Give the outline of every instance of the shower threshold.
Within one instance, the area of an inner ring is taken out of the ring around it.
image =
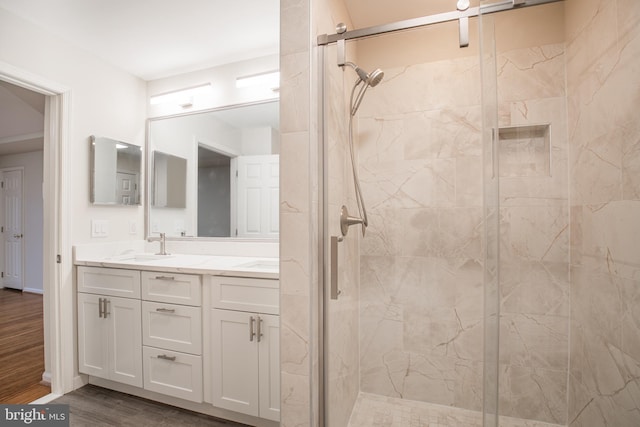
[[[482,427],[482,412],[474,411],[448,406],[394,398],[361,392],[356,401],[348,427]],[[531,420],[527,420],[501,416],[499,426],[504,427],[561,427],[560,425]]]

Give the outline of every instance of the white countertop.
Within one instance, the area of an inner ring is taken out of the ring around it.
[[[75,265],[130,269],[167,272],[197,274],[204,274],[243,277],[278,279],[279,275],[279,258],[259,257],[180,254],[158,255],[151,253],[137,253],[131,252],[108,257],[88,256],[75,256]]]

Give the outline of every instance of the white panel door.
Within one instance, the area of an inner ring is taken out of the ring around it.
[[[138,178],[137,174],[125,172],[117,172],[116,177],[116,201],[124,205],[134,205],[138,203],[138,190],[137,186]]]
[[[237,226],[237,236],[244,237],[277,238],[279,230],[279,155],[258,155],[256,156],[237,156],[238,177],[237,186],[238,217]]]
[[[250,336],[251,326],[255,332],[257,315],[249,313],[228,310],[212,309],[211,314],[211,345],[213,406],[223,408],[254,416],[259,416],[258,384],[258,344],[255,336]]]
[[[109,379],[109,368],[108,333],[109,325],[107,321],[100,316],[99,300],[105,297],[98,295],[82,293],[78,293],[78,334],[79,372],[97,377]]]
[[[22,209],[22,170],[13,170],[3,172],[4,192],[3,191],[4,218],[5,222],[4,229],[4,272],[3,285],[6,287],[23,290],[23,227],[22,220],[23,216]]]
[[[262,314],[259,314],[261,336],[259,344],[259,393],[260,405],[259,417],[276,421],[280,421],[280,361],[279,320],[279,316]]]
[[[139,387],[143,387],[142,350],[141,311],[141,300],[115,297],[107,297],[106,318],[109,323],[109,349],[110,379],[119,382]]]

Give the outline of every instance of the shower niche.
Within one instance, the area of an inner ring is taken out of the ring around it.
[[[551,172],[550,124],[538,124],[536,125],[523,125],[504,127],[499,128],[498,149],[500,173],[500,177],[549,177]]]

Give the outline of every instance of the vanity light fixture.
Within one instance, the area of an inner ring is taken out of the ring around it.
[[[164,93],[156,95],[150,97],[150,105],[167,104],[169,103],[182,106],[184,108],[192,106],[194,98],[201,95],[205,95],[210,93],[212,89],[211,83],[204,84],[179,90]]]
[[[236,78],[236,88],[242,88],[258,86],[264,87],[276,91],[279,89],[280,81],[280,72],[276,70],[277,71],[271,71],[250,75],[240,77]]]

